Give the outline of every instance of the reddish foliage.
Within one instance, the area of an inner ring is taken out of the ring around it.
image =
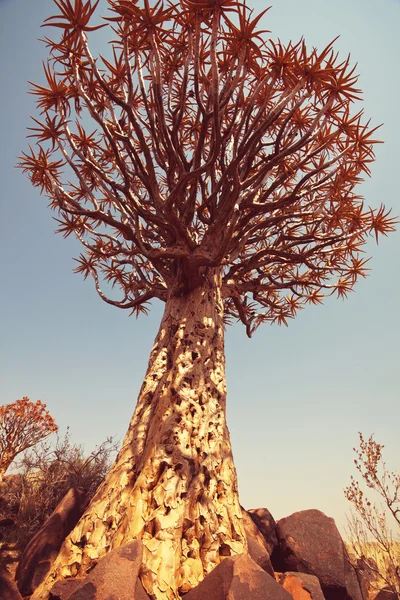
[[[39,400],[32,402],[26,396],[11,404],[0,406],[0,479],[18,454],[31,447],[50,434],[58,429],[58,427],[46,408],[46,405]]]
[[[303,40],[296,44],[271,41],[259,27],[262,14],[255,17],[245,5],[234,0],[183,0],[173,3],[140,4],[130,0],[107,0],[112,14],[107,19],[114,33],[111,58],[94,59],[89,50],[87,33],[99,27],[90,24],[97,2],[78,0],[54,0],[60,12],[45,23],[63,30],[59,42],[45,37],[51,55],[45,68],[46,84],[32,88],[44,120],[35,119],[34,135],[38,148],[22,155],[20,166],[51,200],[51,207],[59,213],[60,232],[65,236],[74,233],[85,247],[75,271],[94,278],[97,291],[106,302],[138,313],[152,297],[165,299],[201,284],[204,268],[223,266],[225,316],[241,319],[250,336],[260,323],[270,320],[285,324],[306,303],[318,303],[329,294],[345,297],[366,269],[360,253],[369,233],[377,237],[394,230],[395,221],[382,206],[377,211],[366,206],[354,187],[370,172],[370,164],[374,159],[375,131],[352,106],[360,97],[355,72],[348,59],[340,60],[331,43],[323,50],[307,49]],[[111,299],[101,286],[101,279],[122,290],[121,300]],[[94,124],[90,131],[83,128],[89,116]]]

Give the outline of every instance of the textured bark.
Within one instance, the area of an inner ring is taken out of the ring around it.
[[[176,598],[196,585],[226,556],[239,554],[247,550],[237,487],[237,479],[225,417],[226,391],[224,345],[223,308],[221,294],[221,275],[219,271],[209,271],[204,277],[202,285],[167,301],[163,318],[150,358],[149,365],[130,426],[115,464],[78,524],[66,540],[46,581],[37,589],[32,598],[44,600],[54,580],[81,575],[94,565],[96,560],[110,550],[134,539],[143,539],[144,551],[141,579],[148,594],[160,600]]]

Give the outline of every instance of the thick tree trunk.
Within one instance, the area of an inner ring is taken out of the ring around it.
[[[151,353],[148,370],[139,396],[137,406],[117,460],[80,521],[65,542],[51,572],[32,598],[43,600],[55,580],[82,574],[100,557],[110,550],[136,538],[142,539],[145,551],[141,573],[142,582],[148,594],[158,600],[175,598],[198,584],[224,557],[246,551],[247,547],[238,497],[237,479],[225,417],[226,392],[223,313],[220,271],[211,271],[206,274],[202,285],[184,295],[171,297],[167,302],[162,322]]]

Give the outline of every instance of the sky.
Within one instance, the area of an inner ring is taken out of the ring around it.
[[[354,471],[353,452],[360,431],[385,445],[384,454],[390,468],[400,470],[399,336],[400,256],[400,233],[396,232],[376,243],[371,239],[365,247],[372,257],[370,277],[361,281],[346,301],[330,299],[322,306],[305,308],[287,327],[263,325],[249,341],[241,324],[232,325],[226,332],[228,421],[239,482],[240,501],[245,508],[268,507],[276,520],[303,509],[315,508],[334,518],[342,532],[350,506],[342,494]],[[27,148],[26,127],[30,126],[29,115],[36,112],[27,81],[43,82],[41,62],[46,58],[46,47],[38,41],[43,20],[54,13],[53,0],[0,0],[0,404],[8,404],[23,396],[44,401],[63,433],[69,425],[72,439],[90,451],[111,434],[121,441],[129,424],[162,313],[161,303],[155,303],[148,317],[135,318],[100,301],[91,282],[73,273],[73,258],[81,251],[77,242],[54,234],[56,224],[45,200],[15,166],[19,153]],[[304,36],[308,45],[322,48],[340,34],[335,46],[344,59],[350,51],[352,61],[358,63],[359,85],[364,93],[364,113],[376,125],[383,123],[379,136],[385,143],[377,147],[371,178],[360,186],[368,204],[377,207],[382,202],[400,216],[400,199],[398,190],[400,123],[398,116],[400,40],[400,2],[395,0],[277,0],[261,22],[272,38],[297,41]],[[109,40],[106,27],[96,38],[97,49],[103,49]],[[248,0],[257,13],[268,5],[258,0]]]

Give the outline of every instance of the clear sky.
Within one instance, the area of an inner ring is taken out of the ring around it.
[[[343,526],[348,505],[342,494],[353,472],[353,446],[357,443],[359,430],[385,444],[386,460],[395,469],[400,469],[399,340],[400,234],[396,232],[376,245],[371,239],[366,250],[373,256],[371,276],[360,282],[347,302],[332,299],[319,307],[308,307],[286,328],[262,325],[250,341],[240,323],[228,329],[226,339],[228,394],[228,420],[239,481],[241,503],[247,508],[266,506],[277,519],[306,508],[319,508]],[[69,425],[73,440],[84,445],[88,451],[112,434],[121,440],[130,420],[163,308],[155,303],[149,317],[129,318],[125,312],[101,302],[91,283],[72,273],[73,258],[80,250],[77,242],[54,235],[56,225],[45,200],[15,166],[17,155],[28,146],[24,134],[35,105],[26,80],[43,82],[41,63],[47,50],[36,40],[44,34],[39,25],[54,12],[52,0],[0,0],[0,116],[1,124],[0,153],[0,404],[7,404],[23,396],[43,400],[63,431]],[[361,186],[369,205],[384,203],[400,215],[399,175],[400,127],[399,111],[400,1],[394,0],[277,0],[262,22],[273,38],[297,41],[303,35],[309,45],[323,47],[340,33],[336,46],[344,58],[348,52],[358,65],[366,115],[376,124],[385,123],[379,134],[386,144],[378,146],[372,177]],[[102,29],[96,39],[97,48],[107,45],[107,29]],[[258,11],[267,5],[257,0],[248,3]]]

